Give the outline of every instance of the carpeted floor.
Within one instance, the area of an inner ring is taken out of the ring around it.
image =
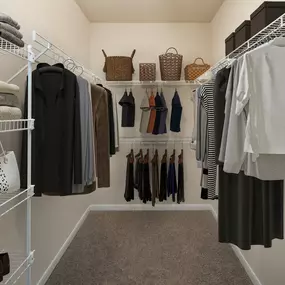
[[[229,245],[217,243],[217,225],[211,213],[207,211],[160,212],[147,211],[145,212],[95,212],[90,214],[82,227],[47,282],[47,285],[153,285],[253,285]]]

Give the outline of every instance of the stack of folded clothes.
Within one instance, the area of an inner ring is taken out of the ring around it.
[[[22,118],[22,113],[20,108],[19,107],[19,101],[17,95],[19,91],[20,90],[18,86],[13,84],[9,84],[5,82],[0,81],[0,120],[17,120]]]
[[[9,256],[7,252],[4,252],[0,253],[0,282],[3,281],[3,276],[8,275],[10,272],[10,260]]]
[[[0,13],[0,37],[1,37],[10,42],[20,47],[24,47],[24,43],[22,39],[23,37],[19,30],[20,30],[20,25],[13,19],[9,16],[3,13]]]

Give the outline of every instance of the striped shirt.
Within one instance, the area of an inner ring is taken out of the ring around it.
[[[208,128],[207,130],[208,146],[207,150],[208,150],[207,158],[208,170],[208,199],[216,199],[216,159],[215,138],[215,134],[214,111],[214,85],[215,81],[213,79],[201,86],[201,103],[205,109],[207,114],[207,124]]]

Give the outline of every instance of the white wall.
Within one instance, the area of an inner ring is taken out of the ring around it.
[[[245,20],[249,18],[250,14],[263,2],[262,0],[250,1],[243,0],[233,1],[228,0],[224,2],[212,22],[213,59],[216,61],[224,57],[224,39],[240,24]],[[250,265],[261,282],[262,285],[284,285],[285,283],[284,265],[285,259],[285,241],[277,240],[273,242],[273,247],[269,249],[265,249],[260,246],[254,246],[252,250],[248,251],[243,251],[243,253]]]
[[[69,54],[85,64],[87,67],[89,64],[89,22],[82,13],[76,3],[72,0],[48,0],[44,1],[28,0],[0,0],[0,11],[8,14],[17,20],[21,25],[21,32],[23,32],[25,37],[25,41],[30,42],[33,28],[34,29],[61,47]],[[51,197],[35,198],[32,201],[32,248],[36,250],[35,261],[32,271],[32,284],[36,284],[62,245],[89,204],[89,197],[75,197],[55,198]],[[25,210],[25,206],[21,206],[20,208],[0,219],[1,232],[0,237],[0,249],[21,250],[24,248]],[[26,63],[21,60],[15,60],[9,56],[0,56],[0,61],[1,65],[0,80],[6,80],[18,69]],[[19,135],[1,135],[0,139],[4,141],[6,149],[12,149],[16,146],[16,150],[19,155]],[[24,73],[13,82],[23,88],[26,74]],[[23,92],[20,99],[23,100]]]

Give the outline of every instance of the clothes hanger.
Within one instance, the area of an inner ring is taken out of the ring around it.
[[[39,69],[40,74],[45,73],[50,73],[48,72],[57,73],[62,73],[63,71],[63,69],[55,66],[45,66],[47,67],[43,67]]]

